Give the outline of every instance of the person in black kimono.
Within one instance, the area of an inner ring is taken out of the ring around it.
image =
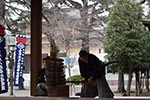
[[[79,53],[79,57],[78,61],[79,65],[80,73],[83,78],[84,83],[83,84],[81,90],[81,97],[94,97],[99,96],[99,98],[113,98],[114,95],[109,86],[105,77],[105,69],[104,62],[103,62],[100,60],[94,55],[84,50],[81,50]]]
[[[47,57],[46,57],[44,58],[43,59],[43,66],[40,70],[38,76],[38,82],[36,87],[38,94],[38,95],[43,96],[48,96],[48,88],[46,84],[46,67],[45,69]]]

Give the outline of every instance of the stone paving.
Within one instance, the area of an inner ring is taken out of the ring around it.
[[[0,97],[7,96],[22,97],[33,97],[31,96],[30,95],[30,87],[27,87],[26,85],[25,90],[19,90],[18,87],[14,87],[13,95],[10,95],[10,88],[9,91],[6,93],[0,94]],[[75,96],[75,93],[80,92],[80,90],[81,86],[79,85],[75,86],[72,86],[72,89],[70,86],[70,92],[71,90],[70,95],[70,97],[78,97],[80,96]],[[150,99],[150,92],[144,91],[143,92],[143,93],[138,96],[139,97],[149,97]],[[113,98],[118,98],[122,97],[120,93],[116,93],[114,92],[115,97]],[[132,93],[130,97],[133,96],[131,97],[138,97],[136,96],[134,95],[136,94]]]

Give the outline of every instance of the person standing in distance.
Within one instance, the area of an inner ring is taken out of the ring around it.
[[[104,62],[103,62],[96,57],[95,55],[90,53],[85,50],[80,50],[79,54],[79,58],[78,61],[79,65],[80,73],[83,78],[84,83],[83,84],[81,90],[81,97],[94,97],[98,96],[100,98],[113,98],[114,96],[114,95],[109,86],[105,77],[105,69]]]
[[[46,57],[42,59],[43,65],[39,72],[38,77],[38,82],[36,87],[38,94],[38,95],[43,96],[48,96],[48,88],[46,82],[46,62],[49,58],[49,56]]]

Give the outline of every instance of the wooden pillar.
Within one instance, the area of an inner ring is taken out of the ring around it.
[[[30,66],[31,70],[31,96],[33,96],[37,95],[36,89],[36,85],[38,77],[38,72],[41,67],[42,63],[41,65],[42,52],[41,54],[42,37],[41,39],[42,35],[42,0],[31,0],[31,68]]]

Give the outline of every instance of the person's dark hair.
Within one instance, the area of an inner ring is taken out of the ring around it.
[[[49,60],[50,58],[50,56],[46,56],[48,57],[44,57],[43,60]]]
[[[80,50],[79,55],[81,57],[86,57],[89,53],[85,50]]]

